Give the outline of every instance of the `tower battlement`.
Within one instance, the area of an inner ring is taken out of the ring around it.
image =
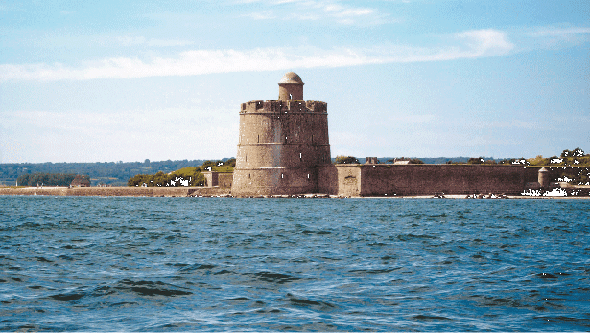
[[[280,100],[253,100],[242,104],[241,107],[240,113],[278,113],[301,112],[327,113],[327,102],[319,101],[310,100],[306,101],[300,100],[286,100],[288,101]]]

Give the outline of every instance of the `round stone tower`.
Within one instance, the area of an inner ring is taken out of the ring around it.
[[[538,181],[542,189],[548,189],[550,184],[550,173],[548,169],[544,167],[543,167],[538,170]]]
[[[279,84],[279,100],[254,100],[241,104],[240,117],[239,140],[231,192],[233,196],[238,197],[318,193],[318,168],[331,164],[327,116],[327,103],[319,101],[303,101],[303,82],[297,74],[291,72],[284,75]]]

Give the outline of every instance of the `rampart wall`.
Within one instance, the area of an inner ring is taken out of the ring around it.
[[[219,173],[218,176],[218,185],[220,188],[231,189],[231,188],[233,181],[233,172],[225,172],[223,173]]]
[[[537,168],[527,168],[520,166],[457,165],[413,165],[393,166],[362,166],[362,185],[361,196],[381,195],[383,194],[412,195],[441,193],[452,194],[468,194],[491,193],[519,194],[523,192],[526,183],[537,180]]]
[[[516,195],[523,192],[527,183],[537,181],[538,168],[529,168],[521,166],[477,165],[336,165],[336,166],[322,168],[319,188],[321,192],[334,195],[358,197],[363,196],[378,196],[433,195],[438,193],[451,194],[477,194],[481,193],[508,194]]]

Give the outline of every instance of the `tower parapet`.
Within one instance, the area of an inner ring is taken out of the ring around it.
[[[237,197],[267,195],[286,195],[309,193],[318,193],[318,168],[331,164],[327,117],[327,103],[319,101],[304,101],[302,94],[303,83],[297,74],[291,72],[286,74],[279,84],[279,100],[254,100],[241,104],[239,138],[238,149],[232,187],[232,195]]]

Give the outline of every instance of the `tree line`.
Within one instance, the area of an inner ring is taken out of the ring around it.
[[[15,183],[20,186],[65,186],[65,187],[69,186],[77,175],[78,174],[70,173],[66,174],[60,173],[37,173],[33,174],[23,174],[18,177]],[[89,179],[89,175],[82,175],[83,178]]]
[[[204,186],[205,182],[205,179],[199,167],[188,167],[187,170],[180,172],[176,171],[168,174],[160,171],[152,175],[146,174],[139,174],[134,176],[128,180],[128,186],[165,187],[194,186]]]
[[[103,184],[117,186],[122,186],[126,185],[129,178],[137,174],[152,174],[161,171],[168,173],[181,168],[197,166],[201,165],[205,160],[183,160],[151,161],[147,159],[142,162],[107,162],[85,163],[24,163],[0,164],[0,185],[14,185],[18,177],[24,174],[46,173],[65,174],[71,173],[89,175],[93,184]]]
[[[534,158],[527,159],[528,165],[535,166],[590,166],[590,154],[586,154],[580,147],[573,150],[564,149],[559,157],[555,156],[545,158],[540,154]]]
[[[202,173],[204,171],[232,172],[236,162],[235,158],[230,158],[232,159],[213,161],[207,160],[199,167],[185,167],[169,173],[159,171],[154,174],[138,174],[130,178],[127,184],[128,186],[165,187],[194,186],[205,186],[205,179]]]
[[[576,185],[590,185],[590,167],[586,168],[585,168],[576,176],[566,174],[562,174],[559,180],[563,182],[568,182],[569,184]]]

